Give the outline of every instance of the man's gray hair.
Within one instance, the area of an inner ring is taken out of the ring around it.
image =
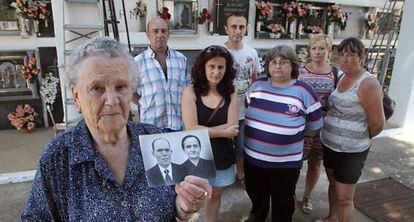
[[[85,43],[79,47],[72,53],[70,57],[69,62],[65,68],[66,70],[66,80],[68,86],[73,85],[78,87],[79,79],[80,78],[79,73],[83,63],[87,58],[94,57],[100,57],[109,59],[119,57],[123,58],[127,62],[129,74],[130,79],[133,92],[136,92],[139,83],[137,78],[138,74],[138,69],[133,57],[131,55],[125,46],[117,41],[108,37],[96,37],[89,40]]]

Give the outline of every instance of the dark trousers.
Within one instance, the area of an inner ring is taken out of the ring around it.
[[[290,168],[275,169],[258,167],[248,163],[246,160],[244,168],[245,172],[245,184],[247,193],[253,205],[247,222],[260,222],[265,221],[269,210],[270,200],[272,205],[271,216],[272,222],[287,222],[292,221],[292,216],[295,209],[295,198],[294,200],[296,185],[300,171],[300,169],[288,169]]]

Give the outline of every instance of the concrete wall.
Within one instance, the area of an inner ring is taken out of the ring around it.
[[[404,8],[404,13],[402,21],[401,28],[395,61],[393,69],[393,75],[390,86],[390,96],[395,99],[397,104],[393,117],[388,121],[399,126],[414,128],[414,51],[414,45],[413,41],[414,37],[414,29],[412,29],[412,21],[414,21],[414,1],[406,1]]]

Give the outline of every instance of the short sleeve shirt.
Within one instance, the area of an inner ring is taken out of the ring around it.
[[[187,84],[191,83],[191,77],[188,71],[187,62],[187,58],[181,53],[172,49],[168,49],[166,61],[167,71],[167,80],[159,62],[155,57],[155,52],[149,47],[139,55],[135,57],[135,61],[138,67],[138,77],[140,81],[139,90],[137,93],[140,95],[140,99],[139,103],[140,107],[140,121],[143,123],[151,124],[161,128],[169,128],[175,130],[181,129],[183,125],[181,111],[181,98],[183,90]]]

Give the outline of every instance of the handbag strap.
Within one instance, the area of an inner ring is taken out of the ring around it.
[[[219,109],[221,106],[224,100],[224,98],[222,98],[216,107],[213,112],[209,117],[207,121],[202,125],[206,126],[209,122],[210,124],[210,122],[216,114]]]

